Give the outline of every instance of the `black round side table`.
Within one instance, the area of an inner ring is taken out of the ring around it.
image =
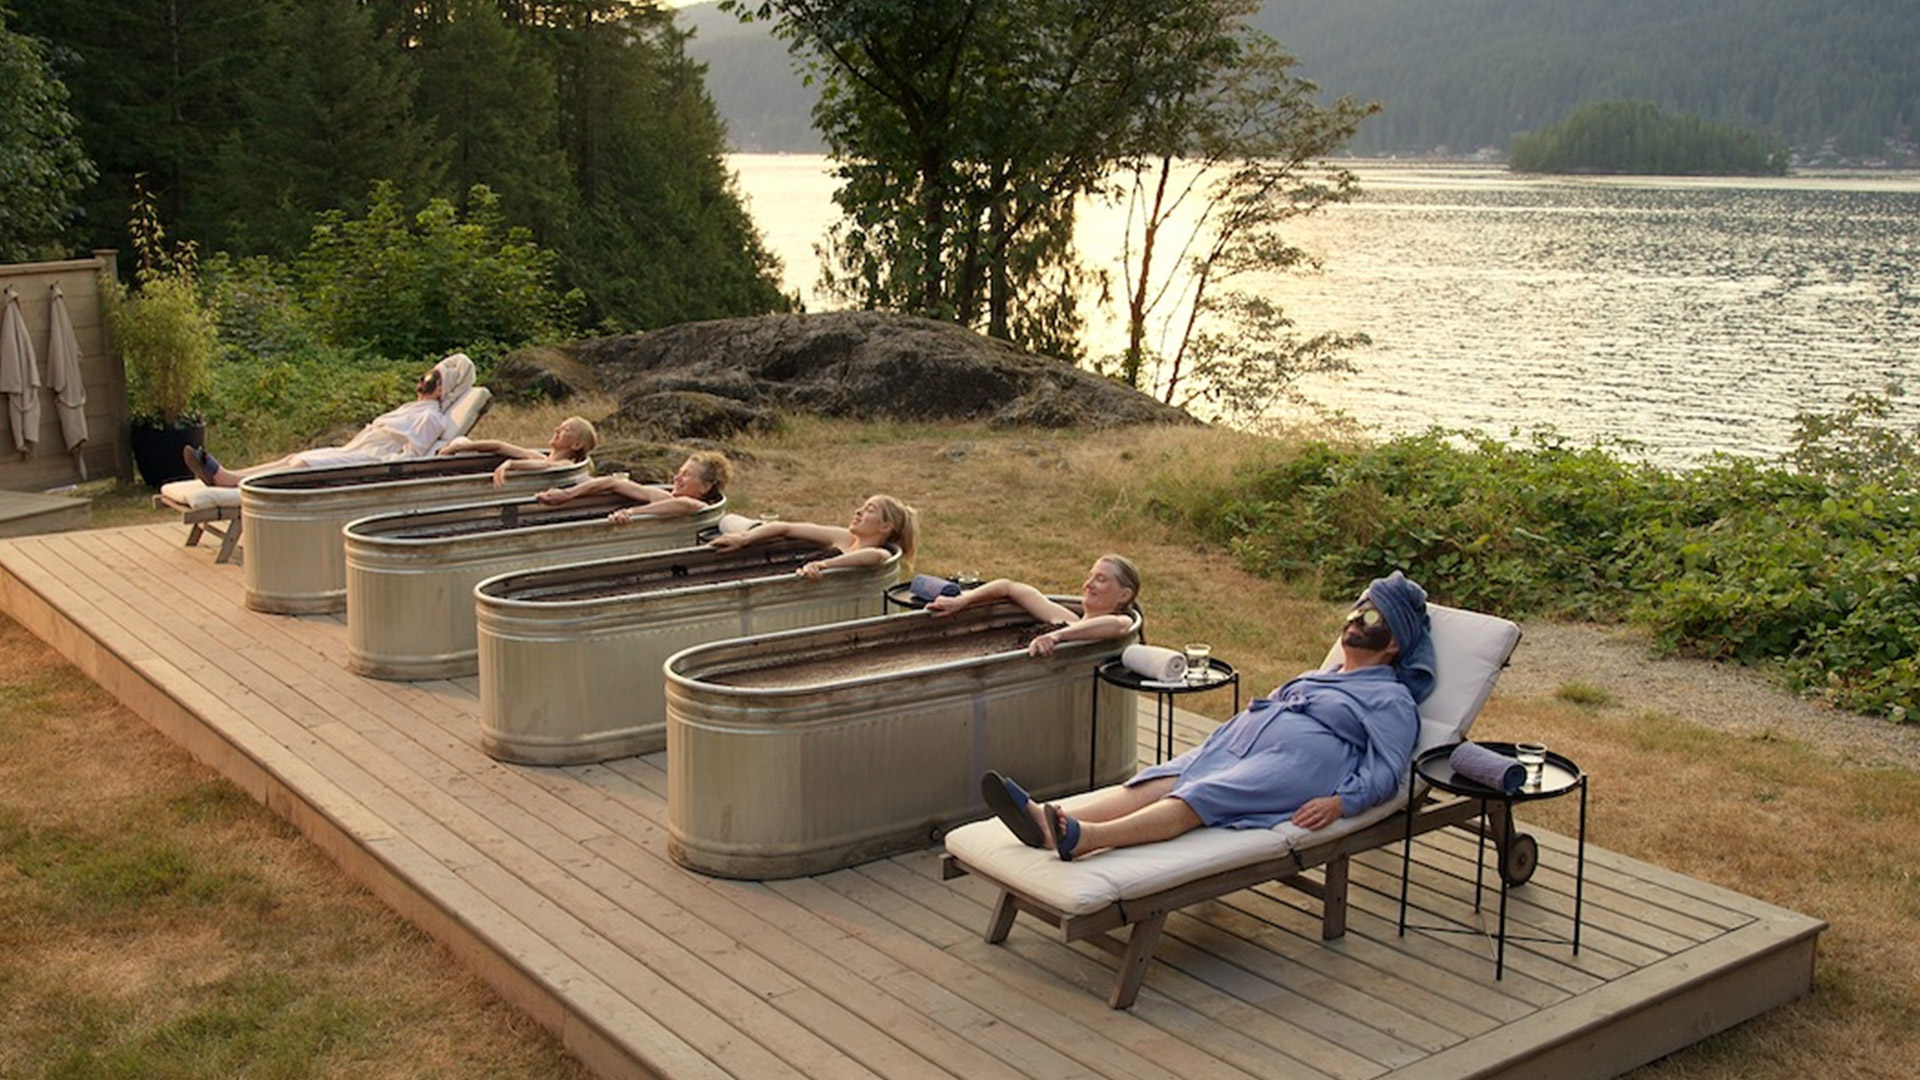
[[[1150,679],[1126,667],[1121,659],[1112,659],[1101,664],[1096,670],[1096,679],[1127,689],[1155,694],[1155,763],[1160,762],[1173,755],[1173,728],[1174,698],[1181,695],[1208,691],[1231,685],[1234,691],[1234,712],[1240,711],[1240,675],[1230,663],[1214,657],[1203,677],[1163,682]],[[1097,731],[1098,693],[1094,697],[1095,727]]]
[[[1511,888],[1526,884],[1537,866],[1538,843],[1531,835],[1517,832],[1512,818],[1515,804],[1557,798],[1577,790],[1580,795],[1572,937],[1570,941],[1574,954],[1578,955],[1584,888],[1584,847],[1587,816],[1588,775],[1571,759],[1548,750],[1538,783],[1531,781],[1516,792],[1505,792],[1455,773],[1450,759],[1455,745],[1446,745],[1418,754],[1411,763],[1398,930],[1403,937],[1407,929],[1408,892],[1414,820],[1419,800],[1417,790],[1422,780],[1441,791],[1480,801],[1474,911],[1481,909],[1487,841],[1493,837],[1500,891],[1496,954],[1496,979],[1503,977],[1507,927],[1507,898]],[[1510,757],[1517,753],[1514,742],[1480,742],[1479,746]],[[1426,926],[1419,929],[1447,932],[1479,932],[1456,927]],[[1513,940],[1563,942],[1567,939],[1537,937],[1517,938]]]

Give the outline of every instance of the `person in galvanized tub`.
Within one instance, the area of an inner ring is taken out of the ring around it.
[[[832,554],[803,564],[795,572],[818,581],[823,570],[840,567],[881,565],[891,555],[898,553],[902,567],[912,567],[916,543],[918,511],[891,495],[874,494],[857,507],[847,527],[800,522],[762,521],[742,532],[721,534],[708,542],[716,550],[729,551],[782,538],[792,538],[832,549]]]
[[[1053,850],[1066,861],[1095,851],[1167,840],[1201,827],[1268,828],[1287,820],[1304,829],[1319,829],[1389,798],[1406,772],[1419,728],[1417,704],[1433,688],[1435,656],[1424,589],[1398,572],[1372,582],[1353,608],[1339,633],[1340,660],[1287,682],[1214,730],[1200,746],[1161,764],[1150,766],[1070,816],[1056,805],[1037,803],[1016,782],[990,769],[981,776],[981,795],[996,816],[1027,846]]]
[[[1129,559],[1112,553],[1100,556],[1089,570],[1081,588],[1082,610],[1078,612],[1059,604],[1033,585],[998,578],[971,590],[935,598],[926,607],[936,615],[949,615],[979,603],[1008,599],[1051,628],[1035,636],[1027,646],[1030,656],[1049,656],[1062,641],[1095,640],[1124,636],[1133,628],[1133,620],[1127,613],[1137,602],[1141,581],[1139,571]]]
[[[456,437],[439,449],[438,455],[487,454],[503,456],[508,458],[493,471],[494,486],[503,486],[509,472],[537,470],[554,465],[586,461],[597,442],[597,432],[591,423],[578,415],[566,418],[554,430],[544,451],[496,440]]]
[[[636,482],[624,473],[591,478],[569,486],[544,490],[535,497],[543,504],[558,505],[582,496],[611,492],[633,501],[635,505],[613,511],[608,516],[611,521],[624,524],[642,516],[655,517],[689,515],[721,501],[732,474],[732,463],[718,451],[699,451],[689,456],[676,472],[667,487]]]

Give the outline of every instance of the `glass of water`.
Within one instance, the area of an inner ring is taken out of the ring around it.
[[[1525,790],[1538,790],[1543,783],[1545,758],[1547,749],[1544,744],[1535,742],[1515,743],[1515,758],[1526,768],[1526,773]]]
[[[1193,642],[1185,644],[1184,651],[1186,662],[1186,676],[1189,681],[1203,682],[1208,680],[1209,676],[1211,648],[1209,644],[1201,642]]]

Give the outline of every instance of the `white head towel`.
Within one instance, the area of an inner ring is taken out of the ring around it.
[[[1185,678],[1186,660],[1184,652],[1141,644],[1129,645],[1123,652],[1121,659],[1125,667],[1151,681],[1166,682],[1178,682]]]
[[[435,366],[440,373],[440,382],[442,390],[440,405],[442,413],[450,411],[474,384],[476,376],[474,364],[465,353],[455,353],[446,357]]]

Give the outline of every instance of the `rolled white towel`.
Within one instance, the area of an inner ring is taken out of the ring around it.
[[[1186,660],[1184,652],[1141,644],[1129,645],[1123,652],[1121,659],[1125,667],[1146,679],[1161,682],[1177,682],[1185,678]]]

